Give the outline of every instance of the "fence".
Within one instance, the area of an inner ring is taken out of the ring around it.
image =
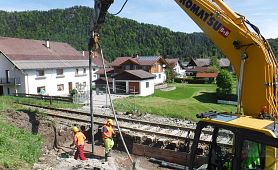
[[[91,91],[82,91],[84,92],[80,92],[76,94],[74,94],[72,100],[73,98],[73,103],[80,104],[89,104],[90,98],[90,94],[89,92]]]
[[[43,95],[33,94],[20,93],[16,93],[15,95],[14,93],[14,96],[21,97],[32,98],[44,100],[49,100],[49,101],[51,105],[52,101],[60,101],[73,103],[73,99],[72,97],[56,96]]]

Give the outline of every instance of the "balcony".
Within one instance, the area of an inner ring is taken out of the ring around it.
[[[21,78],[0,78],[0,85],[20,85],[21,84],[20,79]]]

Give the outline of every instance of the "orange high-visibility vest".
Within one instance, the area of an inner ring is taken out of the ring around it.
[[[74,136],[74,141],[75,145],[80,146],[80,145],[84,145],[85,143],[85,139],[86,139],[85,135],[81,132],[77,132]]]
[[[104,125],[102,128],[102,138],[112,138],[113,131],[113,127],[111,126]]]

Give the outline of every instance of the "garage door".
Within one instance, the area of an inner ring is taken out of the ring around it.
[[[129,82],[129,93],[132,94],[139,94],[140,93],[139,82]]]
[[[126,82],[116,82],[116,93],[122,94],[126,94]]]

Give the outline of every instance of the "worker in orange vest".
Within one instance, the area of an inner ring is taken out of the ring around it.
[[[107,157],[110,157],[111,156],[111,152],[113,145],[114,147],[113,135],[115,134],[113,128],[113,123],[112,119],[108,119],[105,125],[101,127],[103,128],[101,129],[102,133],[102,137],[104,142],[105,152],[105,161],[107,161]]]
[[[259,118],[263,119],[267,119],[271,120],[274,118],[269,114],[267,106],[263,106],[261,109],[261,111],[259,115]]]
[[[76,150],[74,158],[75,159],[77,160],[79,158],[82,160],[86,160],[86,158],[84,154],[84,150],[85,140],[86,139],[85,135],[81,132],[79,130],[77,127],[73,127],[72,130],[74,135],[73,144],[71,144],[71,146],[75,145],[77,150]]]

